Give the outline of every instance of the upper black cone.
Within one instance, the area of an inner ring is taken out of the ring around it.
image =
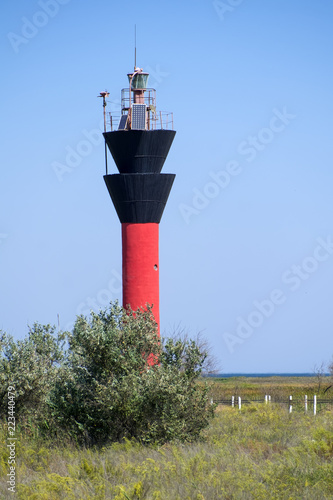
[[[120,130],[103,133],[105,140],[120,173],[160,173],[173,141],[176,132],[172,130],[165,130]]]

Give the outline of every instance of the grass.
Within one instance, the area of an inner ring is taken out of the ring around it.
[[[318,500],[333,499],[333,414],[324,408],[316,417],[299,412],[289,414],[285,407],[278,405],[252,404],[244,406],[240,413],[236,408],[218,407],[214,421],[205,433],[203,442],[185,445],[172,443],[159,447],[146,447],[134,442],[115,443],[100,449],[83,449],[69,443],[48,443],[26,432],[17,431],[17,461],[18,477],[16,498],[26,500],[89,499],[100,500],[105,499],[124,500],[128,499],[193,500],[235,499]],[[229,391],[236,391],[232,384],[238,384],[242,398],[249,398],[257,391],[267,393],[258,381],[228,379],[228,381],[215,381],[212,390],[216,390],[217,384]],[[13,494],[7,492],[6,481],[8,452],[5,445],[6,431],[4,425],[1,430],[0,467],[1,478],[0,493],[1,498],[13,498]],[[269,381],[276,390],[281,391],[281,380]],[[307,388],[308,381],[299,382],[299,394]],[[296,383],[283,381],[288,393]]]
[[[213,379],[211,391],[211,397],[218,399],[231,399],[231,396],[240,396],[245,399],[264,399],[264,395],[271,395],[272,400],[278,401],[280,400],[287,401],[289,396],[292,395],[294,399],[299,399],[303,400],[306,394],[310,400],[316,394],[318,398],[333,399],[333,387],[329,388],[332,383],[332,378],[328,376],[314,377],[285,377],[273,376],[271,377],[241,377],[221,378]]]

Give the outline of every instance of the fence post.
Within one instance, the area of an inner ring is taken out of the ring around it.
[[[270,396],[269,394],[268,399],[271,404],[271,395]]]
[[[268,395],[265,395],[265,402],[267,405],[268,401]]]
[[[306,394],[305,396],[305,413],[307,413],[308,409],[308,398]]]
[[[235,396],[232,396],[231,403],[233,409],[234,406]]]
[[[316,415],[317,411],[317,397],[318,396],[314,395],[314,400],[313,407],[314,415]]]
[[[238,397],[238,402],[239,410],[241,410],[241,397]]]
[[[289,399],[289,413],[292,413],[292,397],[290,394]]]

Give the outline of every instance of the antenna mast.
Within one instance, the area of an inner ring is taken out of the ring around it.
[[[134,39],[135,43],[135,56],[134,67],[134,71],[136,68],[136,57],[137,53],[136,42],[136,23],[135,25],[135,38],[134,36],[135,40]]]
[[[103,99],[103,108],[104,126],[104,134],[106,131],[106,110],[105,110],[107,103],[106,104],[106,99],[110,94],[106,91],[103,92],[102,91],[98,97],[102,97]],[[105,160],[106,172],[106,176],[108,173],[107,154],[107,146],[105,141]]]

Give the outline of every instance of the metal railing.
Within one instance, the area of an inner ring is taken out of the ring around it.
[[[160,112],[152,113],[151,122],[151,130],[162,129],[168,130],[172,130],[174,129],[173,118],[173,113],[171,112],[166,112],[158,111]]]
[[[146,88],[143,96],[144,98],[144,103],[146,104],[147,108],[152,109],[152,111],[156,110],[156,90],[152,88]],[[121,92],[121,106],[122,112],[128,112],[130,105],[130,103],[129,88],[123,88]],[[135,103],[134,102],[134,97],[132,92],[131,100],[131,104]]]
[[[152,88],[146,88],[143,97],[143,102],[146,106],[147,112],[146,130],[157,130],[161,129],[168,130],[174,130],[173,112],[156,111],[156,90]],[[134,102],[133,94],[130,99],[129,88],[123,88],[121,94],[121,110],[108,112],[106,123],[107,131],[114,131],[118,130],[120,120],[123,115],[129,114],[130,107]]]
[[[147,130],[157,130],[161,129],[166,130],[174,130],[173,112],[165,112],[159,111],[157,112],[149,112],[147,120]],[[118,130],[120,120],[122,115],[126,114],[124,111],[121,116],[119,113],[109,112],[108,111],[107,116],[106,125],[107,131],[114,131]]]
[[[112,131],[117,130],[119,125],[120,119],[120,115],[112,112],[108,112],[108,119],[106,123],[107,131]]]

